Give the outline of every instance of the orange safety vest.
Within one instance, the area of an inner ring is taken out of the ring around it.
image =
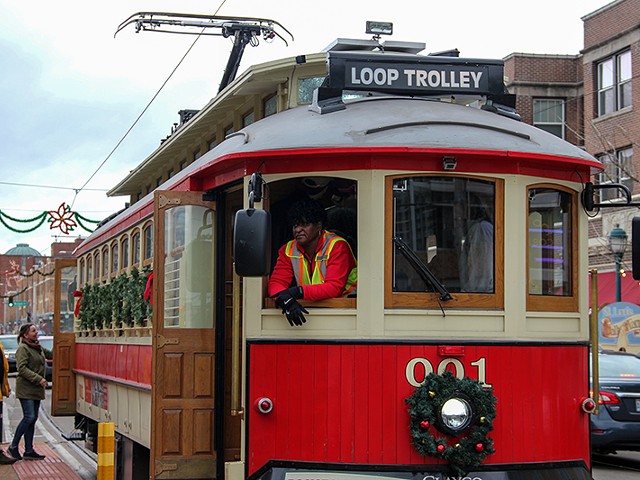
[[[332,232],[325,231],[322,236],[323,247],[320,251],[316,253],[311,277],[309,277],[309,265],[306,257],[298,248],[297,242],[294,240],[289,241],[285,248],[285,253],[291,260],[295,278],[298,285],[315,285],[324,283],[330,254],[335,244],[341,241],[346,242],[345,239]],[[357,265],[349,273],[342,297],[356,293],[357,281]]]

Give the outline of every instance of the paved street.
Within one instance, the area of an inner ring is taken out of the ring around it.
[[[73,428],[73,417],[50,417],[50,402],[51,390],[47,389],[47,397],[42,406],[34,439],[35,448],[38,452],[48,456],[45,461],[26,461],[18,462],[12,466],[0,465],[0,479],[4,480],[45,478],[50,479],[61,479],[92,480],[96,478],[96,456],[82,448],[82,442],[70,442],[62,438],[61,433],[65,431],[70,432]],[[7,444],[13,437],[13,433],[22,416],[22,412],[19,402],[15,397],[4,399],[3,405],[2,440],[2,448],[6,449]],[[10,378],[10,383],[13,389],[14,378]],[[51,476],[54,470],[58,476]]]

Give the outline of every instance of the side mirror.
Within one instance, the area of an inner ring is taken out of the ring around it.
[[[234,257],[236,273],[240,276],[255,277],[269,275],[271,266],[271,220],[269,211],[251,208],[244,210],[239,210],[236,214],[234,228]]]

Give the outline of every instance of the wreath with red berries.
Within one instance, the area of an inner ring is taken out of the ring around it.
[[[479,382],[468,378],[458,379],[451,372],[447,371],[440,375],[430,373],[425,380],[405,401],[409,407],[411,435],[414,447],[421,455],[427,455],[446,460],[458,474],[466,474],[471,467],[481,464],[487,456],[495,452],[492,438],[487,435],[492,431],[496,412],[495,406],[496,400],[492,392],[483,388]],[[468,429],[458,435],[442,434],[438,429],[438,416],[443,404],[452,397],[463,397],[470,404],[473,415],[472,423]]]

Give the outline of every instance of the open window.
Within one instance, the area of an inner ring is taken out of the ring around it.
[[[576,192],[554,185],[531,185],[528,190],[527,275],[527,309],[533,311],[578,311],[577,290],[577,254],[576,215],[577,201]]]
[[[501,180],[443,175],[390,176],[386,184],[385,254],[385,306],[392,307],[437,308],[443,307],[503,308],[503,184]],[[443,290],[452,298],[447,300]]]
[[[283,180],[269,183],[268,188],[267,199],[272,221],[272,270],[276,263],[279,249],[292,239],[292,227],[287,220],[288,211],[292,204],[299,200],[308,199],[316,201],[325,209],[327,218],[325,230],[332,232],[346,240],[357,259],[357,181],[350,179],[334,177],[308,176]],[[302,301],[305,305],[318,306],[331,306],[347,308],[355,307],[357,300],[353,297],[345,297],[324,300],[311,303]],[[267,297],[265,307],[273,307],[273,301]],[[266,281],[265,283],[265,298],[266,294]]]

